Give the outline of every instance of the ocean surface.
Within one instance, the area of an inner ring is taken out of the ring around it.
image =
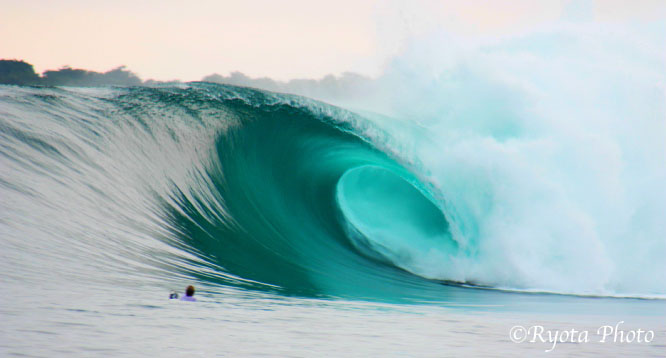
[[[666,286],[664,224],[664,136],[663,107],[654,107],[648,122],[634,119],[631,131],[622,126],[603,126],[593,135],[582,136],[590,122],[567,123],[567,129],[546,117],[537,124],[498,119],[502,122],[428,125],[426,112],[377,113],[353,111],[302,97],[207,83],[190,83],[176,86],[121,88],[49,88],[0,86],[0,357],[86,357],[97,356],[352,357],[559,356],[622,356],[663,357],[666,353]],[[590,332],[586,342],[571,336],[554,343],[529,336],[538,326],[552,333],[573,330]],[[182,292],[190,283],[197,288],[197,303],[168,300],[170,291]],[[449,108],[462,118],[478,115],[480,110],[469,106]],[[531,330],[525,342],[511,329],[517,325]],[[623,334],[600,341],[606,325]],[[653,332],[650,341],[637,342],[637,330]],[[488,110],[516,113],[490,100]]]

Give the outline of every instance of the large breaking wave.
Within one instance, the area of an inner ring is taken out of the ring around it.
[[[639,60],[593,51],[607,66],[588,66],[590,60],[552,59],[528,40],[501,45],[485,45],[460,59],[448,59],[434,75],[419,72],[438,56],[431,56],[413,72],[414,58],[397,59],[364,100],[373,113],[358,114],[306,98],[197,82],[176,87],[83,89],[0,87],[0,179],[3,244],[37,254],[53,255],[78,268],[84,262],[106,269],[137,270],[152,277],[183,275],[221,284],[309,296],[440,299],[469,290],[458,285],[593,295],[663,297],[665,284],[666,229],[664,224],[666,165],[663,68],[644,53]],[[571,52],[587,46],[565,37],[549,37],[552,46]]]

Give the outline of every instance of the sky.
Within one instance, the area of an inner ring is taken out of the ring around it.
[[[265,76],[280,80],[299,78],[320,78],[328,74],[338,74],[349,71],[371,76],[378,75],[388,60],[399,51],[410,36],[437,28],[468,36],[517,33],[566,18],[582,21],[605,22],[643,22],[666,18],[666,1],[660,0],[541,0],[514,0],[502,1],[480,0],[455,1],[353,0],[320,1],[310,0],[216,0],[124,0],[106,1],[72,0],[0,0],[0,58],[25,60],[33,64],[37,72],[69,66],[97,71],[107,71],[120,65],[125,65],[144,79],[192,81],[214,73],[226,74],[237,70],[254,77]]]

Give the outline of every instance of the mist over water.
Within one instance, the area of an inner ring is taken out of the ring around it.
[[[430,265],[434,277],[499,287],[583,294],[657,296],[664,295],[666,263],[659,258],[666,254],[666,224],[662,219],[666,209],[666,90],[666,52],[659,24],[632,28],[607,25],[567,24],[517,36],[468,39],[437,31],[415,38],[374,83],[370,92],[342,104],[383,114],[393,120],[376,119],[396,140],[396,153],[418,163],[419,174],[436,187],[454,239],[460,250],[439,265]]]

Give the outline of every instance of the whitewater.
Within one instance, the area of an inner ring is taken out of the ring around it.
[[[332,355],[342,354],[329,337],[352,342],[345,356],[406,352],[413,356],[440,356],[440,340],[458,340],[458,353],[479,354],[494,346],[474,346],[472,337],[491,337],[495,345],[508,344],[509,321],[531,317],[560,326],[568,322],[593,325],[612,316],[657,327],[657,345],[625,348],[656,356],[664,340],[663,326],[649,319],[666,314],[666,141],[666,77],[663,51],[648,41],[636,43],[626,33],[584,33],[578,28],[523,38],[461,43],[440,33],[423,39],[390,64],[384,74],[354,95],[324,102],[300,96],[201,82],[156,87],[62,88],[0,86],[0,218],[2,349],[9,355],[51,356],[54,352],[73,356],[162,354],[179,356],[195,346],[177,333],[189,330],[230,356],[302,356],[294,346],[273,349],[284,340]],[[190,283],[198,286],[201,305],[187,306],[167,301],[168,293]],[[475,333],[467,338],[447,336],[456,329]],[[215,333],[235,340],[217,343]]]

